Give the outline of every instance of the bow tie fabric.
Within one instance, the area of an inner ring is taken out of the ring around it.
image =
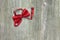
[[[15,27],[19,26],[21,24],[22,20],[22,18],[26,18],[27,19],[32,20],[34,13],[34,8],[32,6],[31,11],[31,13],[28,13],[30,12],[26,9],[19,8],[19,9],[14,10],[14,16],[12,17],[14,24]],[[15,13],[18,11],[21,10],[23,12],[20,14]],[[30,17],[30,18],[29,19],[29,17]]]

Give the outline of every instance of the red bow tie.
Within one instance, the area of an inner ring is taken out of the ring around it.
[[[21,24],[22,20],[22,18],[26,18],[30,20],[32,20],[32,18],[34,14],[34,8],[32,6],[31,11],[31,15],[27,9],[22,9],[20,8],[14,11],[14,16],[12,17],[14,22],[14,26],[16,27],[20,25],[18,24]],[[22,13],[20,14],[16,14],[16,11],[20,11],[18,10],[22,10]],[[28,17],[31,16],[30,18]]]

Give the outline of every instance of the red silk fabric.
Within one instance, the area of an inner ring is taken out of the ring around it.
[[[31,15],[27,9],[24,9],[20,8],[15,10],[14,12],[14,16],[12,18],[14,22],[14,26],[16,27],[20,25],[22,21],[22,18],[26,18],[30,20],[32,20],[32,18],[34,14],[34,8],[32,6],[31,11]],[[18,11],[21,10],[23,12],[20,14],[15,13]],[[30,19],[29,17],[30,15]]]

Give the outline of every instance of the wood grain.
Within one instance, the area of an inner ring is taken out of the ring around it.
[[[60,40],[60,0],[0,0],[0,40]],[[16,27],[14,27],[12,18],[13,14],[13,10],[14,10],[21,7],[22,8],[27,8],[28,9],[32,7],[33,5],[35,9],[35,13],[33,19],[34,20],[30,20],[24,19],[23,20],[20,26]]]

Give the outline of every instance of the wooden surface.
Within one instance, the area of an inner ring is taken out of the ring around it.
[[[33,1],[29,0],[0,0],[0,40],[60,40],[60,0],[31,0]],[[34,5],[35,10],[35,14],[34,15],[33,20],[31,20],[23,19],[23,20],[20,26],[16,27],[14,27],[12,18],[13,14],[13,10],[17,8],[21,8],[19,7],[30,9],[32,5],[33,7]]]

